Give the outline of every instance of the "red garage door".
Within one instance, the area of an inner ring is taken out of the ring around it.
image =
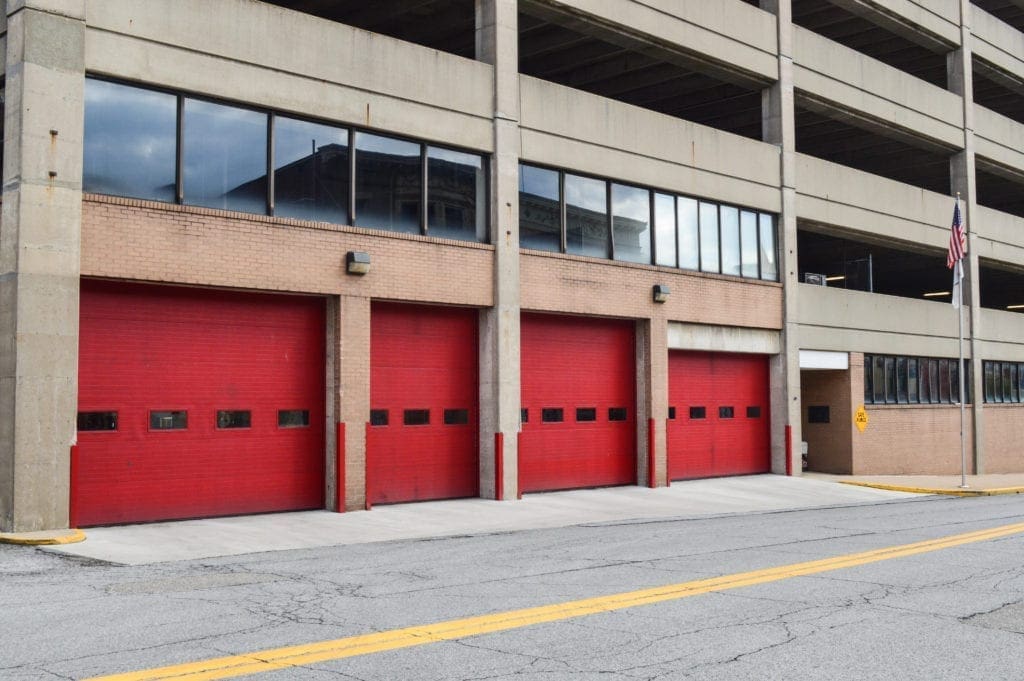
[[[367,495],[372,504],[479,496],[478,427],[478,386],[477,311],[472,309],[374,303],[371,312],[371,411],[367,437]]]
[[[670,352],[669,357],[669,399],[670,411],[668,425],[669,474],[671,479],[681,479],[769,472],[770,467],[768,358],[760,355],[683,352]]]
[[[635,353],[633,323],[577,317],[523,314],[521,330],[522,430],[519,458],[519,485],[523,492],[628,484],[636,482]]]
[[[78,456],[73,482],[73,516],[80,526],[314,508],[323,506],[324,418],[324,304],[322,299],[238,293],[105,282],[82,281],[79,372]]]

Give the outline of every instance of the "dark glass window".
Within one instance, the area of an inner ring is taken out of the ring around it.
[[[694,270],[699,270],[700,245],[698,226],[698,202],[694,199],[682,197],[677,197],[677,227],[679,268]]]
[[[216,418],[216,427],[219,429],[251,428],[251,412],[247,410],[218,410]]]
[[[278,116],[274,122],[274,212],[279,216],[341,224],[348,224],[349,162],[348,129]]]
[[[150,411],[150,430],[170,430],[187,429],[187,411],[172,411]]]
[[[700,234],[700,271],[716,273],[720,272],[720,261],[718,225],[718,204],[706,202],[700,202],[699,206]]]
[[[723,274],[737,276],[741,275],[741,261],[739,223],[739,212],[737,208],[726,206],[720,206],[721,261]]]
[[[370,426],[385,426],[389,425],[389,411],[385,409],[372,409],[370,412]]]
[[[1002,365],[1002,375],[1003,397],[1003,402],[1011,402],[1010,369],[1009,363],[1004,362]]]
[[[761,213],[759,217],[759,234],[761,270],[761,278],[765,280],[778,281],[778,273],[774,219],[772,215]]]
[[[905,357],[898,357],[896,361],[897,399],[897,403],[906,404],[908,401],[908,385],[907,387],[908,373],[907,367],[908,359]]]
[[[816,424],[825,424],[830,423],[830,406],[808,406],[808,422]]]
[[[651,264],[651,229],[650,192],[645,189],[613,183],[611,187],[612,205],[612,228],[615,259],[624,261]]]
[[[747,211],[742,211],[740,219],[741,247],[741,273],[743,277],[755,278],[759,277],[758,254],[758,237],[757,214]]]
[[[245,212],[265,214],[267,206],[267,114],[210,102],[186,98],[184,102],[183,143],[183,182],[185,203],[194,205]]]
[[[628,416],[628,412],[626,407],[613,407],[608,409],[608,421],[626,421]],[[674,408],[670,408],[670,411],[674,411]],[[669,417],[674,419],[674,415]]]
[[[949,403],[951,394],[955,395],[955,391],[951,391],[951,387],[950,364],[949,360],[943,359],[939,361],[939,384],[940,392],[939,401],[942,403]]]
[[[748,406],[746,409],[746,414],[747,418],[760,418],[761,414],[761,406]]]
[[[596,421],[596,408],[590,407],[584,408],[576,408],[576,422],[589,422]]]
[[[529,410],[526,408],[522,408],[520,411],[520,423],[528,423],[529,414]]]
[[[564,179],[566,210],[566,252],[571,254],[605,258],[609,257],[609,227],[607,207],[607,182],[597,179],[565,174]]]
[[[358,131],[355,136],[356,142],[356,199],[355,222],[358,226],[415,234],[421,233],[422,172],[420,144]]]
[[[444,424],[447,425],[466,425],[469,421],[469,413],[467,409],[445,409],[443,414]]]
[[[117,431],[118,412],[114,411],[103,411],[101,412],[78,412],[77,417],[77,430],[85,432],[92,431]]]
[[[655,193],[655,250],[656,264],[666,266],[675,267],[677,263],[676,232],[676,213],[675,198],[671,195]]]
[[[908,360],[908,401],[911,403],[919,403],[918,382],[918,361],[915,357]]]
[[[290,410],[278,410],[278,427],[285,428],[309,427],[310,423],[310,419],[309,410],[296,409]]]
[[[874,403],[873,390],[873,357],[870,355],[864,355],[864,362],[863,370],[864,380],[864,400],[865,404]]]
[[[520,246],[526,248],[557,252],[561,252],[561,214],[559,176],[557,171],[520,164],[519,195]]]
[[[428,178],[427,193],[428,221],[428,234],[437,237],[483,242],[487,240],[487,218],[486,177],[483,160],[480,155],[436,147],[427,147]]]
[[[951,402],[956,403],[960,403],[960,391],[958,365],[958,360],[949,360],[950,388]],[[967,388],[965,384],[964,391],[966,392]]]
[[[734,418],[734,408],[731,406],[719,406],[719,419],[729,419]]]
[[[984,384],[984,400],[987,402],[994,402],[994,368],[992,362],[983,362]]]
[[[689,419],[702,419],[706,418],[706,408],[702,406],[691,406],[689,409]]]
[[[85,93],[83,191],[167,202],[176,202],[177,106],[177,96],[94,79],[85,79]]]
[[[938,360],[934,359],[928,360],[929,382],[929,401],[932,403],[938,403],[940,392],[939,383]]]
[[[884,360],[884,356],[873,356],[873,363],[873,403],[878,404],[885,404],[885,383]]]
[[[428,425],[430,422],[430,409],[408,409],[404,411],[403,419],[404,425],[410,426],[421,425]]]
[[[549,423],[563,422],[563,408],[542,408],[542,422]]]
[[[1011,397],[1012,402],[1016,403],[1021,402],[1018,383],[1018,364],[1010,364],[1010,375]]]
[[[885,403],[896,403],[896,386],[895,361],[895,357],[884,357],[884,363],[885,385]]]
[[[671,405],[668,409],[668,419],[672,420],[676,419],[676,407]]]

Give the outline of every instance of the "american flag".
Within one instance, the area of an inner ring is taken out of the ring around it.
[[[955,204],[952,223],[951,234],[947,258],[947,267],[953,269],[957,261],[962,260],[966,252],[966,238],[961,217],[958,198]]]

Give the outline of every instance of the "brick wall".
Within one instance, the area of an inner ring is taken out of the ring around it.
[[[987,404],[984,408],[984,458],[983,469],[985,473],[1017,473],[1024,472],[1024,445],[1021,438],[1024,433],[1024,405],[997,405]]]

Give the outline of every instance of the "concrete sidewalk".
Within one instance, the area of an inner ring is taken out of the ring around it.
[[[43,550],[125,564],[144,564],[241,554],[397,540],[422,539],[647,519],[682,518],[881,502],[911,498],[913,494],[836,484],[831,480],[769,475],[678,482],[667,488],[650,489],[636,486],[527,495],[521,501],[497,502],[478,498],[376,507],[370,512],[331,513],[325,510],[95,528],[87,529],[84,543],[47,547]]]
[[[804,472],[803,477],[816,480],[838,482],[850,485],[895,491],[899,491],[923,494],[938,494],[960,496],[986,496],[1024,493],[1024,474],[1000,474],[970,475],[966,476],[966,488],[960,486],[963,480],[961,475],[891,475],[857,476],[839,475],[811,472]]]

